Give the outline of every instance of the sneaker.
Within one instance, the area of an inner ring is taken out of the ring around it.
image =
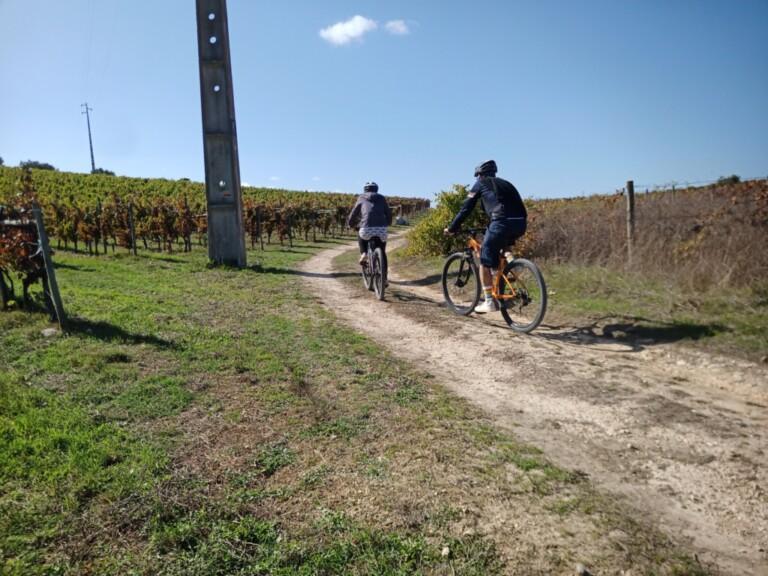
[[[474,308],[474,312],[479,313],[477,314],[482,314],[490,312],[498,311],[499,308],[497,302],[492,299],[490,300],[485,300]]]
[[[367,255],[366,253],[362,253],[360,256],[359,260],[359,264],[362,265],[366,263],[367,259]]]

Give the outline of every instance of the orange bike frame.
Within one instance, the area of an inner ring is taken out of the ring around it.
[[[516,296],[516,289],[504,274],[500,274],[499,271],[503,270],[502,261],[505,261],[504,254],[504,250],[501,250],[501,260],[498,268],[493,276],[492,287],[492,295],[494,299],[501,300],[514,299]],[[468,238],[468,246],[473,252],[478,259],[481,248],[481,243],[476,240],[473,235]],[[499,288],[500,280],[502,277],[509,289],[509,294],[501,294]]]

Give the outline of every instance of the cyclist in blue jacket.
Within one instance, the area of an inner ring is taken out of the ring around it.
[[[468,217],[479,200],[490,219],[490,223],[485,233],[480,256],[480,273],[484,296],[484,301],[475,308],[476,313],[485,313],[498,310],[498,305],[492,296],[492,271],[499,267],[501,249],[511,244],[525,233],[527,224],[527,211],[519,193],[513,184],[496,176],[497,166],[494,160],[488,160],[476,167],[474,174],[477,178],[460,210],[449,226],[444,231],[447,235],[455,234],[460,228],[462,221]]]

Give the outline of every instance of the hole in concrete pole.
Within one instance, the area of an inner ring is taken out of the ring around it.
[[[220,92],[221,88],[222,87],[218,84],[214,84],[216,85],[213,85],[213,91],[216,93]]]
[[[217,40],[217,37],[215,36],[211,36],[209,39],[210,44],[216,44]]]
[[[211,21],[215,20],[216,16],[215,17],[215,13],[211,12],[208,15],[208,20]]]
[[[226,187],[226,182],[224,180],[220,180],[218,184],[221,189],[227,188]]]

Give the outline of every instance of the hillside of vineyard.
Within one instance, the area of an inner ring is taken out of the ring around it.
[[[171,252],[176,250],[191,251],[193,243],[203,244],[207,242],[208,224],[204,185],[187,179],[177,180],[119,177],[102,174],[80,174],[26,168],[0,168],[0,208],[0,220],[24,217],[24,212],[36,203],[42,207],[49,236],[56,238],[56,248],[82,248],[95,255],[119,247],[135,251],[140,248]],[[292,246],[296,237],[311,238],[336,236],[345,232],[347,215],[357,196],[346,194],[243,187],[243,228],[252,248],[271,243],[273,237]],[[0,235],[0,266],[25,271],[24,242],[17,236],[11,237],[3,231]],[[410,217],[429,208],[429,200],[389,196],[390,205],[398,216]]]
[[[124,201],[158,199],[167,201],[186,198],[192,206],[205,206],[204,184],[186,179],[174,180],[159,178],[143,178],[97,174],[86,174],[32,169],[32,176],[39,199],[43,203],[55,200],[62,202],[76,202],[84,206],[93,205],[115,194]],[[357,194],[299,191],[270,188],[242,186],[244,200],[250,200],[265,205],[281,205],[315,209],[323,209],[352,206]],[[21,175],[21,168],[0,166],[0,202],[11,203],[18,190],[18,182]],[[429,200],[388,196],[391,205],[403,206],[404,212],[429,207]]]

